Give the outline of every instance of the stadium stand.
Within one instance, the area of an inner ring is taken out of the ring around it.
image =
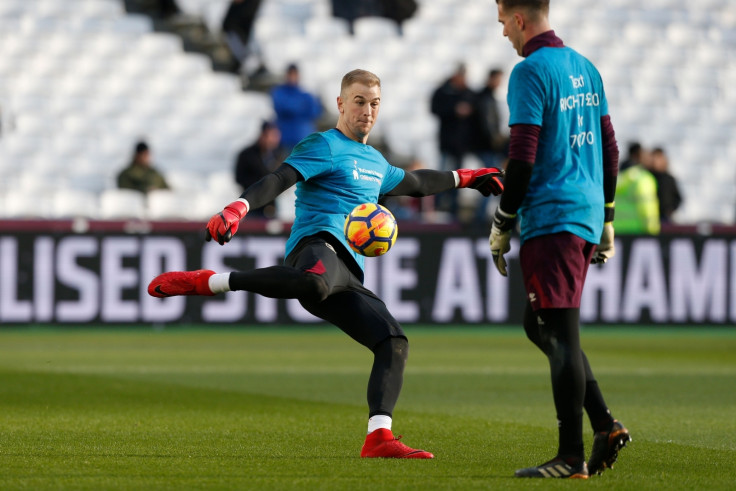
[[[142,193],[134,190],[113,188],[102,191],[99,198],[99,217],[103,219],[141,219],[146,217],[146,196]]]
[[[18,216],[23,210],[22,204],[7,206],[12,193],[44,173],[57,179],[56,185],[99,194],[113,186],[111,177],[127,162],[130,145],[141,136],[151,142],[157,166],[167,173],[186,172],[198,177],[185,191],[206,193],[214,181],[232,170],[234,153],[256,137],[260,121],[273,115],[267,93],[243,89],[239,76],[215,72],[205,55],[185,53],[179,36],[154,31],[150,17],[125,12],[122,0],[3,0],[0,4],[0,192],[5,197],[0,216]],[[622,149],[632,140],[668,149],[673,174],[684,184],[685,204],[675,217],[679,223],[706,221],[733,224],[736,192],[736,144],[731,140],[736,131],[736,3],[726,0],[651,0],[610,0],[592,5],[582,0],[557,0],[552,21],[560,37],[598,64],[606,83],[611,113]],[[304,87],[321,96],[331,117],[341,75],[358,66],[376,71],[383,79],[384,110],[375,132],[376,141],[384,140],[395,154],[418,157],[430,168],[437,166],[436,122],[429,111],[429,94],[461,60],[467,65],[470,84],[479,88],[487,70],[498,65],[509,72],[518,59],[501,34],[493,4],[483,0],[421,0],[418,13],[401,28],[385,18],[358,19],[352,36],[345,21],[331,17],[330,0],[264,0],[256,22],[255,35],[270,73],[282,73],[289,62],[299,62]],[[229,0],[177,0],[182,11],[200,17],[212,32],[219,30]]]
[[[51,195],[51,201],[52,205],[51,212],[53,218],[65,219],[84,218],[93,219],[98,218],[99,198],[96,193],[89,191],[71,188],[55,190]]]

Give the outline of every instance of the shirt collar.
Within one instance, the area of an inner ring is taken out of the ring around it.
[[[537,50],[544,47],[564,47],[563,41],[555,34],[554,30],[549,30],[532,38],[523,46],[522,53],[522,57],[527,57]]]

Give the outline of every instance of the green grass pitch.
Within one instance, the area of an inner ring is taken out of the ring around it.
[[[705,489],[736,489],[736,331],[732,329],[584,328],[583,344],[614,414],[630,428],[634,440],[622,452],[614,469],[585,481],[523,480],[512,477],[516,468],[542,463],[556,451],[556,425],[546,360],[525,338],[521,328],[407,327],[411,347],[402,396],[394,415],[394,430],[407,444],[435,452],[434,461],[359,459],[366,428],[365,389],[371,361],[370,353],[333,328],[179,328],[162,331],[105,327],[98,329],[0,329],[0,489],[127,489],[132,490],[231,489],[254,490],[315,489],[353,490],[512,489]],[[586,451],[593,437],[586,422]]]

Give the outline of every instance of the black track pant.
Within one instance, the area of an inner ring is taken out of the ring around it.
[[[305,309],[314,315],[335,325],[374,353],[374,361],[368,385],[369,416],[380,414],[391,415],[399,396],[403,380],[403,373],[408,354],[408,341],[400,325],[388,311],[383,301],[365,287],[335,252],[336,248],[317,235],[303,239],[287,257],[284,266],[275,266],[230,274],[230,289],[249,291],[273,298],[297,298]]]
[[[612,422],[612,418],[604,400],[587,358],[580,346],[579,323],[579,309],[541,309],[535,312],[528,303],[524,318],[524,327],[528,338],[546,354],[550,365],[553,393],[559,426],[559,443],[558,456],[583,457],[582,417],[583,407],[587,413],[594,431],[608,430]]]

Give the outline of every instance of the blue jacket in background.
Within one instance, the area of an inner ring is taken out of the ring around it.
[[[277,118],[277,124],[282,134],[281,143],[283,147],[292,148],[300,141],[317,130],[315,121],[322,113],[321,101],[315,96],[303,90],[299,87],[287,84],[282,84],[274,88],[271,93]]]

